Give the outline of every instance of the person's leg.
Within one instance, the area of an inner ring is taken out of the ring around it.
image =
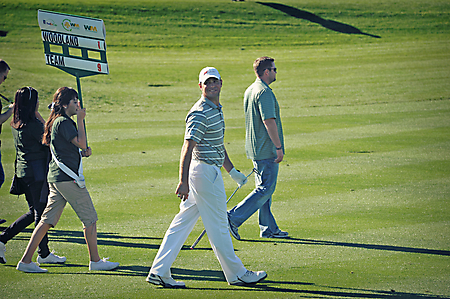
[[[274,163],[272,159],[263,160],[253,161],[254,167],[259,171],[255,175],[255,182],[256,188],[243,200],[229,211],[228,214],[229,219],[232,225],[239,227],[269,200],[275,190],[278,172],[278,164]],[[263,217],[263,224],[267,225],[266,218],[267,216],[264,212]]]
[[[5,244],[15,236],[21,232],[33,222],[34,218],[34,207],[33,198],[29,187],[23,181],[23,179],[19,179],[18,183],[24,185],[25,189],[25,198],[30,209],[26,213],[21,216],[13,223],[0,234],[0,242]]]
[[[148,275],[154,274],[166,278],[170,278],[171,274],[170,269],[181,249],[183,245],[196,223],[199,217],[199,212],[192,194],[192,189],[187,200],[180,203],[180,212],[175,216],[166,232]]]
[[[30,197],[33,203],[33,211],[35,223],[35,228],[39,224],[42,215],[46,207],[47,202],[40,202],[40,196],[41,192],[44,181],[40,181],[36,182],[32,180],[29,184]],[[41,241],[39,245],[38,254],[40,257],[45,258],[51,253],[48,246],[48,234],[45,234]]]
[[[5,254],[6,250],[5,244],[15,236],[22,231],[33,222],[33,204],[30,196],[27,194],[26,198],[29,208],[28,212],[24,214],[8,227],[0,234],[0,264],[4,264],[7,262]],[[19,185],[21,182],[21,178],[18,181]],[[27,193],[29,193],[28,188],[27,189]]]
[[[93,205],[92,200],[87,189],[78,187],[78,185],[71,181],[60,182],[54,183],[54,187],[72,207],[75,212],[83,224],[84,228],[83,232],[87,244],[90,261],[97,262],[100,260],[97,244],[97,228],[96,223],[98,219],[97,214]]]
[[[27,247],[23,256],[21,260],[22,263],[28,264],[32,262],[32,257],[38,246],[44,236],[52,226],[49,224],[45,224],[47,223],[40,222],[33,232],[33,233]]]
[[[5,180],[5,176],[1,161],[1,152],[0,155],[0,189],[3,184]],[[4,219],[0,219],[0,224],[4,223],[7,221]]]
[[[90,226],[84,229],[84,235],[88,248],[88,250],[90,261],[96,262],[100,261],[100,257],[98,252],[97,239],[97,233],[96,222]]]
[[[271,211],[272,198],[272,194],[274,193],[276,186],[278,176],[279,164],[268,160],[264,167],[266,172],[262,174],[262,179],[264,185],[267,186],[268,192],[270,196],[266,202],[260,207],[259,212],[259,217],[260,235],[264,236],[279,232],[280,231],[277,224],[275,219]]]
[[[118,267],[119,263],[106,261],[108,259],[101,259],[98,252],[97,239],[97,228],[96,223],[98,220],[97,214],[87,188],[80,188],[77,184],[72,181],[66,181],[54,183],[54,187],[64,198],[70,204],[80,220],[83,223],[85,240],[87,244],[90,261],[89,266],[89,270],[112,270]]]
[[[221,173],[218,167],[208,165],[199,163],[189,175],[191,192],[197,204],[199,212],[201,217],[213,250],[220,263],[227,281],[232,282],[243,276],[247,271],[242,262],[235,254],[231,238],[228,229],[228,224],[226,206],[226,200],[227,200]]]
[[[3,184],[5,180],[5,176],[4,171],[1,160],[1,151],[0,154],[0,189]]]

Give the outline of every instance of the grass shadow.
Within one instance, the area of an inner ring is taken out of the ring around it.
[[[265,280],[259,284],[229,288],[217,288],[191,287],[187,286],[188,289],[193,290],[205,290],[216,291],[220,290],[224,291],[243,292],[267,292],[287,294],[295,294],[295,298],[317,298],[362,298],[399,299],[428,299],[449,298],[437,295],[433,295],[401,292],[377,290],[361,289],[335,287],[313,284],[315,283],[286,281]],[[324,289],[322,290],[311,290],[305,289],[309,286]],[[210,279],[201,279],[204,280],[212,280]]]
[[[450,256],[450,251],[446,250],[438,250],[434,249],[418,248],[399,246],[387,245],[367,244],[344,242],[326,241],[322,240],[300,239],[291,237],[286,239],[266,239],[262,240],[246,239],[241,239],[241,241],[246,242],[254,242],[259,243],[263,242],[268,243],[282,243],[304,245],[332,246],[350,247],[377,250],[394,251],[411,253],[428,254],[435,255]]]
[[[444,250],[388,245],[368,244],[359,243],[342,242],[295,238],[291,237],[284,239],[241,239],[242,242],[291,244],[302,245],[334,246],[360,248],[375,250],[392,251],[433,255],[450,256],[450,250]],[[146,237],[122,236],[116,233],[98,233],[98,245],[126,247],[130,248],[159,249],[159,241],[157,245],[153,244],[142,243],[122,241],[117,240],[162,240],[162,238]],[[85,244],[84,236],[82,231],[55,230],[51,229],[49,232],[49,236],[55,241],[60,242],[67,242],[81,244]],[[212,247],[195,247],[195,250],[209,251]],[[17,235],[14,239],[21,240],[28,240],[29,237]],[[189,245],[183,245],[182,250],[192,250]],[[32,233],[33,229],[26,229],[21,232]]]
[[[319,24],[325,28],[334,31],[346,34],[356,34],[369,36],[375,38],[382,38],[379,36],[363,32],[359,29],[353,26],[335,21],[331,20],[324,19],[312,13],[289,6],[282,4],[270,2],[256,2],[256,3],[267,6],[285,13],[291,16],[296,18],[306,20],[315,23]]]
[[[116,233],[97,233],[97,244],[105,246],[114,246],[132,248],[155,249],[159,249],[160,244],[154,244],[142,243],[126,241],[124,240],[150,240],[154,241],[156,240],[160,241],[163,238],[147,237],[123,236]],[[86,244],[83,232],[81,231],[58,230],[50,229],[49,234],[50,241],[59,242],[63,242],[81,244]],[[13,238],[19,240],[29,240],[29,236],[24,236],[19,234]],[[25,229],[21,232],[32,233],[34,229]],[[190,247],[184,246],[183,250],[186,250]]]
[[[307,298],[311,298],[311,295],[323,297],[324,296],[334,298],[374,298],[387,299],[391,298],[406,299],[432,299],[443,298],[445,297],[425,294],[411,293],[387,291],[360,289],[334,287],[326,286],[321,286],[313,284],[314,286],[332,290],[301,290],[284,287],[275,287],[266,284],[269,283],[284,284],[284,282],[274,281],[265,281],[261,284],[258,284],[252,287],[252,290],[258,289],[264,292],[271,292],[294,293],[299,295],[303,295]]]

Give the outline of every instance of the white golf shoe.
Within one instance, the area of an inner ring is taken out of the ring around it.
[[[264,271],[253,271],[247,270],[247,272],[236,280],[228,283],[230,284],[228,285],[241,286],[252,285],[260,282],[266,278],[268,274]]]

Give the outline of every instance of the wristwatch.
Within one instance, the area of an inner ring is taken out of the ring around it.
[[[281,147],[276,147],[276,150],[281,150],[283,148]]]

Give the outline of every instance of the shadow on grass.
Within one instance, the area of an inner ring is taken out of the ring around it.
[[[313,298],[310,296],[318,296],[314,298],[323,298],[323,296],[334,298],[381,298],[418,299],[430,299],[445,298],[447,297],[424,294],[409,293],[390,291],[374,290],[334,287],[319,285],[313,283],[303,282],[266,280],[255,285],[227,288],[218,288],[190,287],[187,284],[187,289],[205,291],[203,290],[218,291],[232,291],[234,295],[238,292],[268,292],[288,294],[295,294],[296,298]],[[176,279],[211,281],[226,281],[221,271],[204,270],[203,271],[178,269],[172,269],[172,273],[176,275]],[[308,287],[320,288],[324,290],[307,290]]]
[[[277,3],[267,2],[256,2],[256,3],[270,7],[285,13],[289,15],[299,19],[303,19],[311,22],[319,24],[324,27],[331,30],[342,33],[349,34],[356,34],[369,36],[375,38],[381,38],[380,36],[369,34],[363,32],[357,28],[350,25],[330,20],[324,19],[312,13],[289,6]]]
[[[371,249],[376,250],[395,251],[413,253],[428,254],[435,255],[450,256],[450,251],[444,250],[427,249],[423,248],[417,248],[398,246],[386,245],[366,244],[343,242],[325,241],[321,240],[299,239],[293,237],[286,239],[265,239],[259,240],[243,239],[240,240],[244,242],[267,243],[282,243],[304,245],[332,246],[352,247],[357,248]]]
[[[425,254],[446,256],[450,256],[450,251],[446,250],[441,250],[421,248],[387,245],[367,244],[344,242],[326,241],[322,240],[302,239],[292,237],[285,239],[241,239],[242,242],[267,243],[272,243],[304,245],[331,246],[335,246],[359,248],[378,250]],[[126,247],[130,248],[159,249],[160,244],[151,244],[126,241],[118,241],[121,240],[162,240],[162,238],[146,237],[122,236],[116,233],[98,233],[98,245]],[[85,244],[84,236],[82,231],[55,230],[51,229],[48,234],[53,241],[74,243],[81,244]],[[193,250],[197,251],[202,250],[207,251],[211,250],[211,247],[197,247]],[[29,236],[23,236],[19,235],[14,238],[17,240],[29,240]],[[189,245],[183,245],[182,250],[191,250]],[[22,232],[33,233],[33,229],[26,229]],[[0,227],[3,231],[4,228]]]
[[[106,246],[113,246],[133,248],[154,249],[159,249],[160,244],[155,245],[155,244],[142,243],[127,241],[130,240],[141,240],[145,241],[152,240],[156,240],[160,241],[163,238],[147,237],[123,236],[116,233],[98,233],[97,236],[98,240],[96,244]],[[60,230],[50,229],[49,232],[50,241],[63,242],[73,243],[80,244],[86,244],[82,230],[78,231]],[[19,234],[13,238],[19,240],[29,240],[30,236],[24,236]],[[25,229],[21,232],[32,233],[34,229]],[[183,249],[184,251],[190,248],[188,246],[184,246]]]
[[[252,291],[258,290],[266,292],[271,292],[294,293],[299,295],[303,295],[307,298],[311,298],[310,295],[320,296],[317,298],[322,298],[322,296],[345,298],[391,298],[412,299],[416,298],[427,299],[432,299],[443,298],[445,297],[432,295],[412,293],[389,291],[372,290],[362,289],[345,288],[325,286],[320,286],[313,284],[314,286],[332,290],[304,290],[292,289],[284,287],[278,287],[268,286],[267,283],[284,284],[284,282],[266,280],[261,284],[256,285],[251,288]],[[295,283],[299,285],[303,283]]]

